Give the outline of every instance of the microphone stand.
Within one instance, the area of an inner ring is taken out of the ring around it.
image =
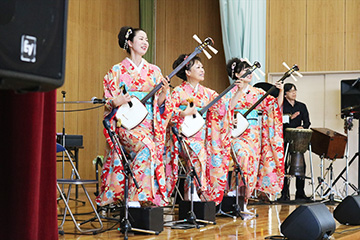
[[[197,219],[195,214],[194,211],[193,201],[194,185],[194,180],[195,178],[197,182],[200,187],[202,186],[199,178],[195,170],[195,168],[191,161],[191,159],[187,145],[183,138],[179,134],[178,129],[174,126],[173,125],[172,130],[177,139],[179,143],[179,148],[182,152],[185,148],[186,156],[186,157],[190,166],[190,171],[188,174],[190,177],[190,210],[187,214],[187,218],[181,220],[166,222],[169,223],[173,223],[173,225],[178,224],[184,223],[188,223],[192,225],[198,229],[202,226],[197,222],[208,224],[216,224],[216,222],[207,220]]]
[[[120,223],[120,230],[124,235],[124,239],[127,240],[128,238],[128,232],[131,231],[144,232],[142,233],[154,234],[158,235],[160,233],[157,231],[147,230],[135,228],[132,227],[128,217],[129,216],[128,197],[129,184],[129,180],[131,177],[137,189],[139,189],[139,186],[130,167],[129,162],[122,148],[117,134],[111,129],[111,125],[107,116],[103,121],[103,124],[109,135],[111,140],[114,145],[114,149],[116,152],[119,158],[123,160],[122,162],[123,166],[123,171],[125,178],[124,194],[125,210],[124,216]],[[116,107],[109,115],[112,116],[116,113],[117,109]],[[121,156],[119,152],[119,151],[121,151]]]
[[[246,212],[244,211],[245,201],[241,204],[243,206],[240,206],[239,201],[239,173],[242,181],[247,188],[248,186],[248,185],[245,179],[244,175],[242,171],[239,163],[237,160],[235,151],[232,144],[231,143],[231,148],[233,157],[232,158],[235,164],[235,170],[234,168],[235,176],[236,196],[236,200],[235,204],[233,204],[234,211],[232,212],[236,217],[240,217],[243,221],[245,219],[244,216],[245,215],[249,215],[252,217],[258,217],[258,214],[257,214],[250,212]]]
[[[63,103],[64,101],[63,108],[63,120],[62,137],[62,145],[65,149],[65,140],[66,142],[65,133],[65,99],[66,91],[61,91],[63,98]],[[64,180],[64,175],[65,167],[64,162],[65,164],[65,153],[63,150],[62,155],[62,177]],[[62,184],[62,191],[64,194],[64,184]],[[77,191],[77,188],[76,189]],[[76,195],[77,197],[77,194]]]

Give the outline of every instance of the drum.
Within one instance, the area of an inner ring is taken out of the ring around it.
[[[285,142],[290,143],[289,150],[289,152],[296,152],[305,153],[308,149],[309,142],[311,141],[312,134],[312,130],[310,129],[287,128],[285,131]]]
[[[289,144],[289,148],[288,151],[290,154],[290,167],[289,174],[295,176],[305,176],[305,165],[304,154],[308,149],[309,144],[311,140],[312,134],[312,130],[310,129],[287,128],[285,131],[285,143]]]

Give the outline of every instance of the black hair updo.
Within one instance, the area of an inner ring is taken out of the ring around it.
[[[251,67],[246,61],[242,61],[238,58],[234,58],[230,60],[229,60],[226,66],[227,71],[228,75],[232,79],[236,80],[237,78],[235,74],[238,73],[239,73],[243,70]]]
[[[128,40],[133,41],[133,40],[135,36],[138,31],[145,31],[139,28],[134,28],[127,26],[123,26],[120,30],[118,36],[118,42],[120,47],[124,49],[130,54],[130,49],[127,42]]]
[[[176,73],[176,77],[177,76],[182,79],[186,81],[187,81],[187,77],[185,71],[186,70],[190,70],[191,68],[195,63],[197,61],[201,62],[201,58],[197,56],[196,56],[190,60],[181,70]],[[181,54],[174,62],[172,66],[173,68],[174,69],[182,63],[189,55],[190,54]]]

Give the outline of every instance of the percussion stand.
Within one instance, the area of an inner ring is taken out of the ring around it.
[[[177,221],[171,221],[166,223],[169,224],[175,224],[188,223],[199,229],[202,225],[198,223],[212,224],[216,224],[216,222],[207,220],[197,219],[195,214],[194,211],[193,201],[194,185],[195,178],[197,182],[200,187],[202,186],[199,178],[195,170],[195,168],[191,161],[191,157],[186,143],[183,138],[178,132],[177,128],[173,125],[172,130],[177,139],[179,143],[180,147],[181,150],[185,149],[185,151],[189,165],[190,165],[190,171],[188,174],[190,177],[190,210],[187,215],[188,215],[186,219],[179,220]]]
[[[328,171],[324,174],[324,158],[325,154],[322,154],[321,157],[321,166],[320,164],[321,170],[321,177],[318,177],[319,184],[315,191],[320,187],[321,189],[320,194],[319,194],[322,199],[329,197],[329,199],[326,199],[320,202],[324,203],[327,202],[333,203],[335,202],[334,193],[338,196],[339,196],[343,199],[342,195],[337,192],[334,188],[333,181],[333,164],[336,158],[336,154],[335,157],[332,159],[330,159],[331,162],[329,166],[326,170]],[[328,173],[330,174],[329,180],[330,182],[329,184],[325,182],[325,178]],[[328,188],[329,192],[328,193],[324,195],[324,185]]]
[[[359,155],[359,151],[356,153],[354,155],[350,161],[351,162],[348,161],[349,153],[349,131],[352,130],[353,125],[352,120],[353,122],[354,115],[351,111],[348,116],[344,116],[344,128],[346,132],[347,142],[345,155],[346,165],[345,167],[338,176],[333,183],[335,185],[340,178],[342,178],[345,182],[345,188],[346,196],[348,196],[348,187],[350,186],[353,190],[359,194],[359,189],[353,184],[348,181],[348,169],[349,167],[352,163]],[[360,123],[359,125],[359,129],[358,133],[360,133]],[[327,194],[329,190],[328,190],[324,193]],[[345,179],[343,176],[344,172],[345,174]],[[360,138],[359,140],[359,145],[360,143]],[[358,149],[360,150],[360,145]],[[359,167],[360,169],[360,164]]]

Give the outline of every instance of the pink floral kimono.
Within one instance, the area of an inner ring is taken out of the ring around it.
[[[204,115],[206,123],[200,131],[190,138],[183,137],[190,150],[191,160],[200,179],[201,183],[202,200],[213,201],[217,204],[222,201],[223,195],[227,180],[228,167],[230,154],[229,150],[230,139],[229,125],[231,113],[228,111],[229,107],[222,99],[207,111]],[[180,117],[180,112],[186,108],[188,104],[188,99],[193,99],[196,108],[199,110],[204,107],[218,95],[216,92],[199,84],[197,90],[192,87],[188,82],[183,81],[181,85],[175,88],[172,93],[172,101],[174,112],[171,121],[174,126],[179,130],[184,118]],[[179,144],[174,134],[168,130],[166,152],[166,168],[167,188],[169,197],[173,191],[178,178],[179,150]],[[188,191],[188,187],[189,177],[185,186],[185,191]],[[194,180],[195,186],[199,187],[196,180]]]
[[[234,149],[245,178],[249,187],[246,192],[246,198],[250,196],[255,188],[266,193],[273,194],[280,192],[283,186],[284,172],[284,156],[283,141],[282,114],[276,99],[269,95],[247,116],[250,125],[244,133],[238,137],[232,139],[232,145]],[[247,93],[240,99],[234,109],[234,113],[240,112],[243,114],[259,99],[265,94],[264,90],[250,86]],[[261,123],[257,120],[259,111],[262,111]],[[242,183],[241,179],[238,181]]]
[[[167,110],[161,114],[157,103],[158,97],[158,92],[153,98],[148,100],[146,107],[149,113],[143,122],[131,130],[118,126],[116,119],[114,117],[111,122],[112,127],[119,136],[122,146],[130,156],[131,168],[140,188],[136,188],[134,183],[130,178],[129,195],[129,201],[150,201],[159,206],[167,205],[168,201],[166,190],[165,174],[163,161],[164,145],[164,134],[165,136]],[[130,95],[138,97],[140,100],[149,92],[161,81],[162,75],[158,67],[149,63],[143,59],[141,64],[137,67],[128,57],[120,63],[112,67],[109,72],[105,75],[103,83],[104,87],[104,96],[109,99],[114,98],[120,94],[120,87],[125,85],[127,91]],[[123,171],[122,161],[118,156],[106,130],[103,130],[109,144],[101,178],[101,189],[100,194],[96,199],[97,204],[101,206],[109,204],[124,198],[124,191],[125,177]],[[104,116],[106,116],[112,111],[111,103],[107,103]],[[169,101],[168,95],[166,101]]]

